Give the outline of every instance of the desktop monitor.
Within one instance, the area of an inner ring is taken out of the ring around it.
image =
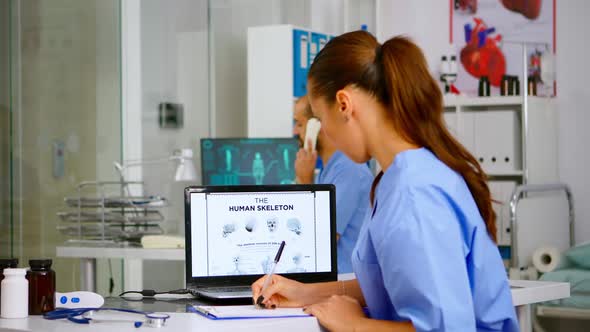
[[[296,158],[296,154],[299,149],[299,141],[293,138],[208,138],[201,140],[201,165],[203,185],[242,185],[293,184],[295,179],[294,163]]]

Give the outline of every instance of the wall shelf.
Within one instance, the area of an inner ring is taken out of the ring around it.
[[[461,96],[444,96],[444,117],[450,131],[477,159],[488,176],[490,190],[494,199],[500,203],[493,204],[498,218],[498,241],[500,245],[510,246],[509,219],[508,203],[514,189],[520,184],[532,184],[551,183],[557,181],[557,118],[555,110],[555,99],[545,97],[511,96],[471,97]]]
[[[524,171],[520,170],[517,170],[513,171],[508,171],[502,172],[504,171],[498,171],[486,172],[486,174],[490,177],[523,177],[524,175]]]
[[[445,107],[455,107],[459,106],[470,107],[479,107],[502,106],[522,106],[523,102],[523,96],[498,96],[482,97],[478,97],[456,96],[450,95],[443,98]]]
[[[450,109],[459,107],[466,108],[473,108],[482,109],[505,106],[510,107],[522,107],[525,101],[524,96],[492,96],[488,97],[468,96],[445,95],[442,99],[447,112]],[[549,102],[554,99],[550,97],[526,96],[526,101],[530,103]]]

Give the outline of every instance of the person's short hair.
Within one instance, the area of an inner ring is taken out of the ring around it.
[[[308,99],[307,95],[305,95],[296,100],[296,104],[303,103],[305,103],[305,107],[303,115],[304,115],[306,119],[309,119],[314,117],[312,109]]]

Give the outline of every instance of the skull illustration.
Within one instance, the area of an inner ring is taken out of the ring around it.
[[[269,217],[271,218],[267,219],[267,225],[270,232],[275,232],[278,226],[278,219],[275,217]]]
[[[302,227],[300,221],[296,218],[292,218],[287,221],[287,225],[288,229],[298,235],[300,235],[302,231]]]
[[[223,231],[222,233],[224,238],[228,236],[230,234],[236,231],[236,228],[234,224],[225,224],[223,227]]]
[[[253,218],[249,220],[246,223],[245,227],[246,231],[250,232],[250,233],[254,231],[256,227],[256,219]]]

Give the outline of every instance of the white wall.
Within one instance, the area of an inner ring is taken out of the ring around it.
[[[442,0],[416,0],[412,1],[396,0],[377,0],[377,38],[381,43],[392,37],[398,35],[404,35],[408,36],[422,48],[426,56],[428,62],[431,69],[437,68],[441,54],[446,53],[449,48],[449,2]]]
[[[218,0],[211,2],[211,10],[212,47],[211,54],[214,63],[213,84],[215,98],[214,102],[215,122],[214,136],[219,137],[238,137],[247,135],[247,27],[282,24],[291,24],[308,28],[311,14],[316,4],[324,1],[296,0]]]
[[[590,131],[586,128],[590,123],[590,84],[585,82],[590,75],[590,67],[586,64],[590,51],[590,45],[579,38],[582,31],[590,31],[590,23],[585,19],[590,13],[590,2],[584,0],[564,1],[557,1],[557,71],[559,131],[558,135],[559,147],[559,175],[561,180],[571,186],[575,201],[576,227],[577,243],[590,240],[590,174],[586,169],[590,163],[590,155],[583,146],[590,141]],[[382,42],[395,35],[402,34],[410,36],[424,51],[431,70],[437,67],[440,55],[450,50],[449,39],[449,2],[438,0],[417,0],[413,1],[395,0],[377,0],[377,37]]]
[[[328,33],[340,34],[347,30],[360,28],[359,22],[368,24],[371,32],[371,26],[375,26],[373,14],[375,10],[375,0],[324,0],[320,1],[308,0],[213,0],[210,7],[212,44],[211,54],[213,63],[213,82],[212,86],[214,98],[212,112],[214,112],[215,125],[211,133],[217,137],[237,137],[246,135],[247,87],[246,80],[247,68],[246,27],[276,24],[290,24]],[[345,28],[347,21],[351,29]]]
[[[194,153],[193,163],[200,178],[200,138],[209,136],[209,89],[207,0],[175,0],[171,1],[149,0],[141,0],[141,117],[142,159],[157,159],[169,156],[177,148],[191,148]],[[166,197],[172,206],[162,209],[167,222],[163,225],[166,232],[173,234],[184,234],[184,219],[183,188],[188,185],[200,183],[200,179],[194,182],[174,182],[175,163],[170,163],[143,167],[144,193],[151,195],[160,195]],[[183,287],[183,262],[151,262],[144,262],[144,289],[171,289]],[[158,105],[162,102],[181,103],[184,107],[184,126],[178,129],[160,128],[158,121]]]
[[[323,0],[321,1],[310,1],[311,9],[311,14],[310,29],[327,33],[338,35],[344,33],[344,19],[345,5],[343,0]]]
[[[155,159],[170,156],[174,149],[191,148],[194,152],[194,165],[200,175],[200,137],[209,137],[208,42],[207,13],[207,1],[176,0],[172,2],[155,0],[141,0],[141,63],[142,111],[141,121],[142,131],[143,159]],[[168,222],[165,226],[170,233],[183,233],[184,210],[182,195],[184,186],[188,183],[173,183],[175,164],[170,163],[165,165],[145,166],[143,172],[146,193],[162,195],[168,198],[173,205],[165,211]],[[184,126],[179,129],[160,128],[158,121],[158,105],[162,102],[181,103],[184,107]]]
[[[561,180],[571,186],[574,194],[575,203],[577,242],[590,241],[590,174],[588,170],[590,163],[590,154],[587,145],[590,140],[590,93],[588,57],[590,56],[590,44],[580,39],[582,33],[590,31],[590,23],[587,18],[590,14],[590,2],[586,0],[557,0],[557,80],[559,123],[559,164]]]
[[[253,26],[280,24],[282,19],[280,0],[228,0],[226,1],[212,1],[211,8],[212,49],[211,53],[214,63],[214,82],[215,104],[215,137],[246,137],[247,131],[247,28]]]
[[[376,33],[376,4],[379,0],[324,0],[320,1],[306,0],[310,2],[308,6],[310,19],[308,27],[313,30],[338,35],[350,31],[359,30],[363,24],[367,25],[368,31],[374,34]]]

